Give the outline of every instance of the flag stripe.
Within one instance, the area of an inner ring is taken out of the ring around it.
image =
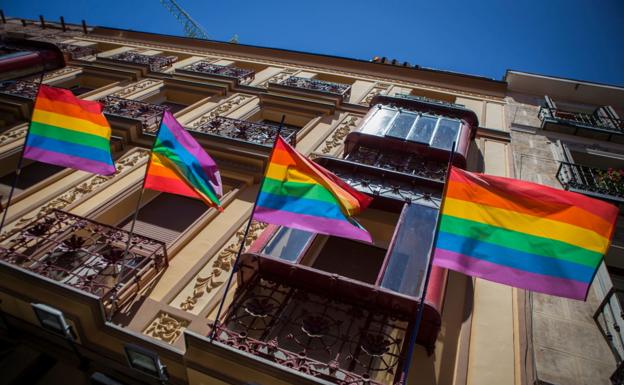
[[[108,152],[110,148],[110,139],[102,137],[55,126],[52,126],[36,122],[32,122],[30,128],[30,132],[35,135],[48,138],[55,139],[60,141],[73,143],[96,148]]]
[[[593,276],[595,269],[589,266],[572,263],[567,261],[524,252],[486,242],[480,239],[479,240],[443,232],[438,233],[437,248],[469,256],[473,258],[483,259],[496,264],[510,267],[516,269],[562,278],[567,278],[582,282],[589,283]]]
[[[311,232],[337,236],[369,242],[371,242],[370,234],[365,230],[348,221],[316,216],[271,209],[263,207],[257,207],[254,216],[256,220]]]
[[[589,288],[589,284],[568,279],[564,279],[525,271],[495,264],[485,260],[474,258],[450,251],[437,249],[435,253],[435,264],[438,266],[462,272],[469,275],[512,286],[528,290],[564,297],[579,299],[584,299]]]
[[[100,136],[107,139],[110,139],[110,127],[99,125],[87,120],[76,118],[63,114],[62,111],[58,113],[44,111],[37,109],[33,112],[32,121],[51,126],[61,127],[79,132]]]
[[[524,214],[509,210],[501,209],[446,197],[444,207],[444,214],[508,229],[533,235],[553,239],[601,253],[605,251],[610,241],[589,230],[561,222]]]
[[[535,214],[539,216],[541,212],[552,210],[563,210],[575,207],[589,213],[589,218],[598,216],[606,222],[606,227],[610,226],[618,215],[613,210],[613,205],[580,194],[568,192],[542,185],[504,177],[495,177],[466,172],[462,173],[454,172],[449,179],[454,182],[462,182],[468,184],[472,187],[479,186],[491,191],[510,201],[526,207],[527,209],[534,210]]]
[[[77,119],[85,120],[104,127],[108,127],[108,122],[102,113],[101,108],[93,108],[92,110],[99,112],[93,112],[85,110],[79,105],[63,101],[49,99],[44,96],[37,99],[37,110],[45,112],[57,113],[59,111],[63,111],[63,115],[70,116]]]
[[[66,103],[71,105],[75,105],[85,112],[96,114],[102,114],[102,107],[101,103],[97,102],[79,99],[70,91],[66,89],[53,87],[45,85],[42,85],[39,89],[38,98],[48,99],[53,102]]]
[[[267,208],[295,213],[341,220],[347,220],[336,203],[330,203],[298,197],[294,197],[278,195],[268,193],[263,189],[259,195],[258,200],[258,205]]]
[[[603,218],[576,206],[564,206],[560,204],[534,204],[532,200],[524,196],[520,195],[510,198],[506,198],[503,192],[496,190],[490,191],[491,185],[487,188],[481,186],[477,184],[469,184],[462,180],[449,184],[446,195],[448,197],[471,202],[492,207],[505,209],[525,214],[542,217],[570,224],[593,231],[607,239],[611,234],[606,233],[610,228],[608,222]]]
[[[600,262],[602,255],[599,253],[558,241],[502,228],[446,215],[442,217],[440,225],[440,231],[469,238],[481,239],[487,242],[519,251],[549,257],[593,267]]]
[[[106,175],[114,174],[116,170],[114,165],[110,163],[102,162],[71,155],[61,152],[61,153],[36,147],[27,147],[24,151],[24,157],[29,159],[36,160],[61,166],[92,172],[89,170],[99,170],[94,172],[102,173]]]
[[[40,136],[30,133],[26,145],[29,147],[36,147],[45,150],[60,153],[72,154],[73,156],[91,160],[112,165],[112,159],[109,151],[99,149],[79,144],[72,143],[45,137]]]
[[[278,195],[309,199],[327,202],[331,204],[337,204],[336,198],[322,186],[317,184],[293,182],[291,181],[284,182],[267,177],[264,181],[263,191],[274,195]]]
[[[200,196],[183,181],[178,179],[168,178],[155,174],[151,174],[146,177],[145,184],[145,188],[153,189],[159,191],[186,196],[198,199],[202,199],[202,197]]]

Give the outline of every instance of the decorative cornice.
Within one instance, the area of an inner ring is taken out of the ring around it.
[[[336,127],[323,143],[318,147],[316,151],[323,154],[327,154],[331,152],[344,144],[344,140],[348,134],[356,129],[360,120],[359,116],[348,114]]]
[[[129,95],[136,93],[150,87],[157,86],[161,86],[165,83],[161,80],[159,80],[148,78],[146,78],[124,88],[111,94],[113,96],[123,98],[128,98]]]
[[[188,326],[190,322],[186,320],[175,317],[165,312],[160,312],[145,330],[143,334],[170,344],[174,343]]]
[[[225,115],[231,112],[236,108],[246,103],[255,96],[243,94],[238,94],[218,105],[204,114],[198,119],[193,122],[189,129],[192,130],[196,130],[214,118],[223,115]]]

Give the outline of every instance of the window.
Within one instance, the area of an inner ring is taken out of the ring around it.
[[[18,194],[24,191],[30,187],[56,174],[65,169],[64,167],[54,165],[40,162],[34,162],[26,166],[22,167],[22,169],[16,185],[15,194]],[[0,178],[0,195],[7,197],[15,177],[15,171]]]
[[[267,244],[262,251],[262,253],[276,258],[283,259],[288,261],[295,262],[308,245],[313,238],[314,234],[306,231],[285,227],[281,227],[275,234]]]
[[[372,245],[337,237],[330,237],[310,267],[336,274],[370,284],[374,284],[383,263],[386,250]],[[345,250],[349,251],[347,254]]]
[[[396,233],[394,243],[389,251],[388,264],[382,280],[381,286],[388,289],[404,294],[415,297],[419,296],[426,269],[435,229],[438,209],[417,204],[407,204],[404,208]]]
[[[372,116],[364,125],[361,130],[362,133],[378,136],[385,136],[417,143],[425,144],[438,149],[447,150],[451,150],[453,142],[457,142],[462,124],[461,120],[439,116],[403,110],[391,107],[378,105]]]

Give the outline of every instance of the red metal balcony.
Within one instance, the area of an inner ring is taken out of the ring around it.
[[[156,278],[168,265],[165,244],[159,241],[134,234],[131,240],[128,255],[124,258],[125,248],[130,234],[126,231],[59,210],[54,210],[48,214],[34,221],[27,226],[4,239],[0,247],[0,260],[4,261],[47,278],[72,287],[100,298],[107,312],[113,312],[127,303],[143,288]]]

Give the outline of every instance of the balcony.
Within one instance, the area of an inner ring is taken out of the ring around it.
[[[104,114],[110,117],[115,117],[140,121],[144,133],[155,134],[158,129],[162,115],[167,106],[164,106],[111,96],[107,96],[99,100],[104,104]]]
[[[280,86],[298,89],[302,89],[322,93],[337,95],[345,99],[349,99],[352,85],[306,78],[291,76],[279,83]]]
[[[39,84],[34,82],[21,80],[15,81],[8,81],[0,84],[0,94],[2,94],[29,100],[34,100],[37,94]]]
[[[618,203],[624,203],[624,170],[607,169],[608,170],[566,162],[561,162],[557,174],[557,178],[566,190],[575,192]]]
[[[261,145],[263,146],[272,147],[279,128],[277,125],[272,125],[247,121],[219,116],[200,123],[194,127],[188,128],[189,130],[217,136]],[[294,143],[297,130],[289,127],[282,127],[281,136],[292,144]]]
[[[616,371],[612,374],[611,378],[613,385],[624,385],[624,313],[622,305],[624,298],[624,291],[612,288],[597,309],[593,317],[595,321],[613,353],[618,365]]]
[[[161,72],[172,66],[177,59],[177,57],[173,56],[151,55],[144,55],[131,51],[114,55],[104,59],[125,63],[137,64],[147,66],[152,72]]]
[[[68,55],[73,59],[80,59],[82,58],[96,55],[97,51],[94,47],[88,46],[82,46],[70,44],[62,43],[54,43],[60,50]]]
[[[539,113],[539,117],[542,122],[542,129],[557,129],[563,126],[571,129],[566,130],[576,135],[580,130],[584,130],[595,133],[607,135],[607,139],[611,139],[612,135],[624,135],[624,120],[608,116],[600,116],[596,113],[592,114],[587,113],[566,111],[556,108],[545,107],[541,106]]]
[[[231,79],[235,79],[240,84],[247,84],[254,80],[255,76],[255,71],[248,69],[241,68],[230,66],[216,65],[206,61],[200,61],[176,70],[178,72],[193,74],[209,75]]]
[[[242,287],[221,324],[217,326],[215,340],[221,343],[285,367],[331,383],[361,385],[387,385],[397,383],[402,367],[407,333],[410,323],[396,315],[342,301],[334,295],[321,295],[287,284],[274,282],[256,275]]]
[[[167,266],[167,257],[164,243],[143,236],[133,235],[127,258],[123,258],[129,235],[126,231],[58,210],[53,210],[48,214],[36,220],[18,232],[3,240],[0,250],[0,260],[30,271],[44,277],[98,297],[102,301],[105,311],[109,314],[128,303],[138,292],[156,278]]]

